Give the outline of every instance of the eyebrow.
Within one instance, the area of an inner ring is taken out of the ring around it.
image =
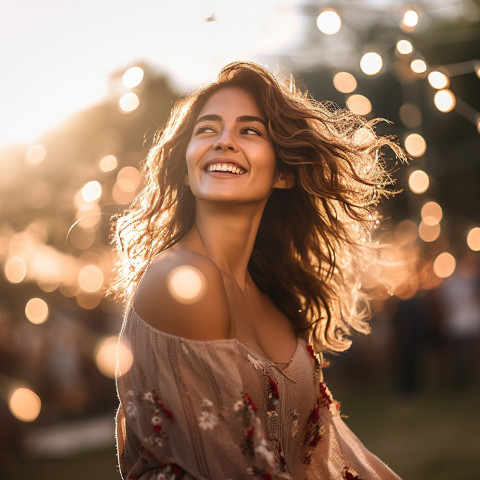
[[[266,129],[266,122],[261,118],[256,116],[248,115],[244,115],[236,118],[236,122],[240,123],[251,122],[255,121],[261,123]],[[221,116],[217,114],[208,114],[198,118],[195,123],[196,124],[203,121],[217,121],[221,122],[223,120]]]

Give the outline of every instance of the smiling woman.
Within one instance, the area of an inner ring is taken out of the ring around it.
[[[125,479],[152,478],[214,479],[226,478],[293,479],[339,478],[392,479],[398,477],[362,445],[341,420],[338,403],[333,399],[322,377],[322,352],[347,350],[351,329],[368,333],[368,298],[361,288],[360,275],[375,258],[370,236],[378,216],[375,207],[390,181],[379,150],[386,145],[401,157],[402,153],[390,139],[374,135],[374,121],[368,122],[356,114],[322,105],[297,91],[293,83],[278,79],[258,64],[237,62],[224,67],[217,80],[177,103],[167,124],[158,134],[143,167],[147,185],[124,215],[116,219],[115,244],[122,255],[116,293],[128,303],[120,340],[131,350],[134,361],[128,371],[116,368],[120,406],[117,416],[117,440],[121,472]],[[358,130],[370,132],[358,143]]]

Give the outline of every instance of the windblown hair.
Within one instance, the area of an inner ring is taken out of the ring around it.
[[[373,129],[378,120],[369,120],[329,103],[320,103],[297,90],[293,80],[274,75],[262,66],[248,62],[235,62],[224,67],[218,75],[218,79],[177,102],[165,127],[158,131],[143,167],[145,186],[126,211],[117,216],[113,242],[120,254],[118,278],[112,289],[120,299],[131,298],[145,270],[156,255],[180,241],[191,229],[195,220],[195,198],[184,180],[187,173],[185,156],[195,120],[208,98],[218,90],[230,86],[241,87],[252,95],[266,121],[268,133],[274,147],[279,173],[295,181],[292,188],[275,191],[267,201],[249,264],[249,271],[259,289],[269,296],[290,321],[297,334],[309,334],[317,346],[323,350],[340,351],[349,348],[351,330],[368,333],[369,299],[361,284],[361,276],[377,256],[371,236],[379,217],[376,207],[381,197],[391,194],[392,180],[385,166],[382,147],[388,147],[401,159],[404,153],[391,138],[376,135]]]

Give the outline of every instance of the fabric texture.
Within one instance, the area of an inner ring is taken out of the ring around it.
[[[126,362],[118,361],[117,386],[120,404],[117,414],[117,444],[121,474],[124,480],[149,480],[200,479],[205,480],[276,479],[399,479],[388,467],[367,450],[341,419],[339,408],[323,380],[321,358],[304,340],[299,339],[296,351],[284,369],[250,351],[235,339],[208,341],[194,341],[163,333],[143,321],[133,308],[128,308],[119,341],[129,349],[133,357],[131,368],[124,368]]]

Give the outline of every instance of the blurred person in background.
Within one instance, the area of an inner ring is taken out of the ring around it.
[[[478,375],[480,336],[480,278],[478,264],[472,255],[464,255],[460,261],[458,268],[453,274],[442,286],[442,304],[445,308],[444,327],[450,361],[453,368],[453,380],[456,387],[463,388],[473,384]]]
[[[124,479],[191,478],[200,479],[253,478],[272,479],[337,478],[389,479],[398,477],[357,439],[340,417],[340,408],[322,378],[322,353],[347,350],[352,330],[368,333],[369,298],[361,289],[360,277],[377,255],[370,236],[378,218],[376,206],[391,182],[379,149],[389,146],[400,158],[403,154],[392,140],[374,135],[375,121],[317,102],[297,90],[292,79],[286,80],[253,63],[235,62],[223,68],[216,80],[176,103],[166,126],[158,133],[143,167],[145,187],[128,210],[116,219],[115,244],[120,253],[120,272],[114,290],[127,304],[120,340],[133,353],[133,365],[125,369],[120,360],[116,372],[120,405],[117,415],[117,441],[120,469]]]

